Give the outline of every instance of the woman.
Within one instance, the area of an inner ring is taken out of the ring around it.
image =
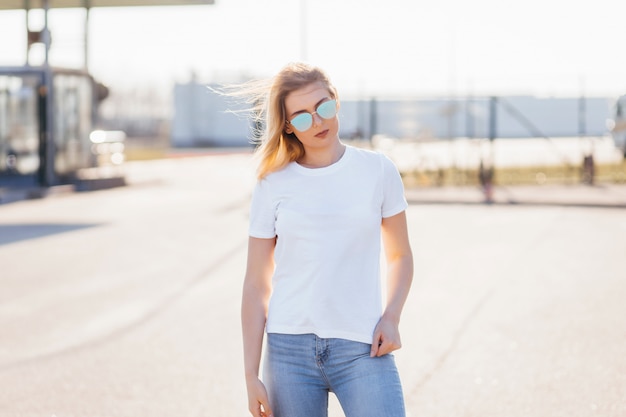
[[[395,166],[383,155],[345,145],[339,139],[338,111],[340,106],[336,90],[321,69],[296,62],[283,68],[273,79],[266,96],[258,178],[251,205],[247,269],[243,288],[242,315],[245,372],[250,413],[256,417],[314,417],[327,415],[329,391],[335,393],[347,417],[388,416],[405,416],[402,390],[392,352],[400,348],[399,319],[412,281],[413,263],[408,237],[405,212],[407,206],[400,177]],[[387,262],[387,295],[384,309],[379,268],[381,234]],[[258,376],[265,332],[267,336],[263,381]]]

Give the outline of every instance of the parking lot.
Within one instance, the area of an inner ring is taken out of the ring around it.
[[[247,416],[239,321],[239,299],[245,264],[249,197],[254,181],[252,162],[247,152],[137,162],[126,165],[128,186],[87,193],[67,192],[41,199],[18,201],[0,207],[0,416],[58,417],[81,416]],[[626,211],[618,206],[576,204],[572,199],[556,204],[538,198],[532,205],[519,198],[516,205],[504,200],[484,205],[477,190],[464,189],[476,202],[447,190],[447,200],[429,190],[407,190],[410,237],[415,256],[415,280],[401,323],[403,347],[396,355],[404,387],[409,417],[626,416]],[[331,417],[342,416],[336,402],[331,403]]]

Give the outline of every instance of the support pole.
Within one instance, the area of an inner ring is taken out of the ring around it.
[[[492,143],[497,136],[497,97],[494,96],[490,97],[489,120],[489,139]]]
[[[49,14],[49,8],[50,0],[43,0],[44,16],[44,26],[42,34],[44,46],[45,46],[45,53],[44,66],[49,68],[49,55],[51,43],[51,38],[49,28],[49,24],[48,20]]]
[[[89,21],[91,4],[91,0],[84,0],[85,15],[84,28],[84,68],[85,72],[89,72]]]
[[[495,96],[490,97],[489,120],[489,159],[487,164],[483,164],[482,158],[479,170],[479,174],[482,185],[485,198],[485,202],[489,204],[493,202],[493,190],[495,170],[494,142],[497,137],[497,112],[498,98]]]
[[[583,156],[582,177],[582,182],[589,185],[593,185],[594,183],[595,170],[594,153],[594,145],[593,138],[589,138],[590,148]],[[581,79],[581,92],[578,101],[578,127],[579,139],[584,139],[587,133],[586,122],[586,100],[584,92],[584,85],[582,77]]]
[[[30,33],[29,35],[30,29],[29,19],[30,11],[30,0],[24,0],[25,19],[26,31],[27,40],[26,45],[26,57],[25,64],[26,66],[30,66],[29,54],[30,48]]]
[[[370,141],[370,145],[373,144],[374,137],[377,133],[377,103],[376,98],[372,97],[370,101],[370,110],[369,125],[370,129],[369,135]]]
[[[475,127],[473,111],[474,101],[471,95],[467,97],[465,105],[466,127],[465,137],[474,139],[475,135]]]
[[[42,170],[43,176],[41,186],[48,187],[55,185],[56,180],[55,176],[54,161],[55,150],[54,131],[54,94],[53,75],[49,60],[49,54],[51,43],[51,38],[48,23],[50,0],[43,0],[44,16],[43,40],[45,47],[45,58],[43,67],[44,71],[45,113],[46,125],[44,131],[43,145],[44,147],[42,154],[43,157],[39,163],[43,164]]]
[[[579,136],[582,137],[586,136],[587,132],[586,125],[586,99],[584,95],[581,95],[578,100],[578,126]]]

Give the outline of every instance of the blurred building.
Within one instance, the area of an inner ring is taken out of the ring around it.
[[[377,134],[397,138],[438,138],[443,139],[460,137],[483,138],[493,134],[499,138],[602,136],[608,134],[606,122],[611,116],[612,99],[606,98],[543,98],[526,96],[495,97],[496,106],[490,97],[473,98],[387,99],[341,100],[340,121],[340,136],[346,138],[369,138]],[[251,122],[247,117],[245,106],[214,92],[204,84],[194,81],[184,84],[176,84],[174,92],[174,112],[171,124],[171,144],[175,147],[214,146],[244,146],[250,144],[252,135]]]
[[[246,146],[251,144],[251,135],[250,122],[247,118],[245,106],[214,91],[205,84],[200,84],[195,79],[186,84],[176,84],[174,88],[174,111],[170,128],[170,138],[172,147],[234,146]]]

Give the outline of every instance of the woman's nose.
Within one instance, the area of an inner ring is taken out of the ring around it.
[[[322,122],[322,118],[316,113],[318,112],[313,112],[315,113],[312,113],[313,124],[316,125],[316,126],[321,124]]]

